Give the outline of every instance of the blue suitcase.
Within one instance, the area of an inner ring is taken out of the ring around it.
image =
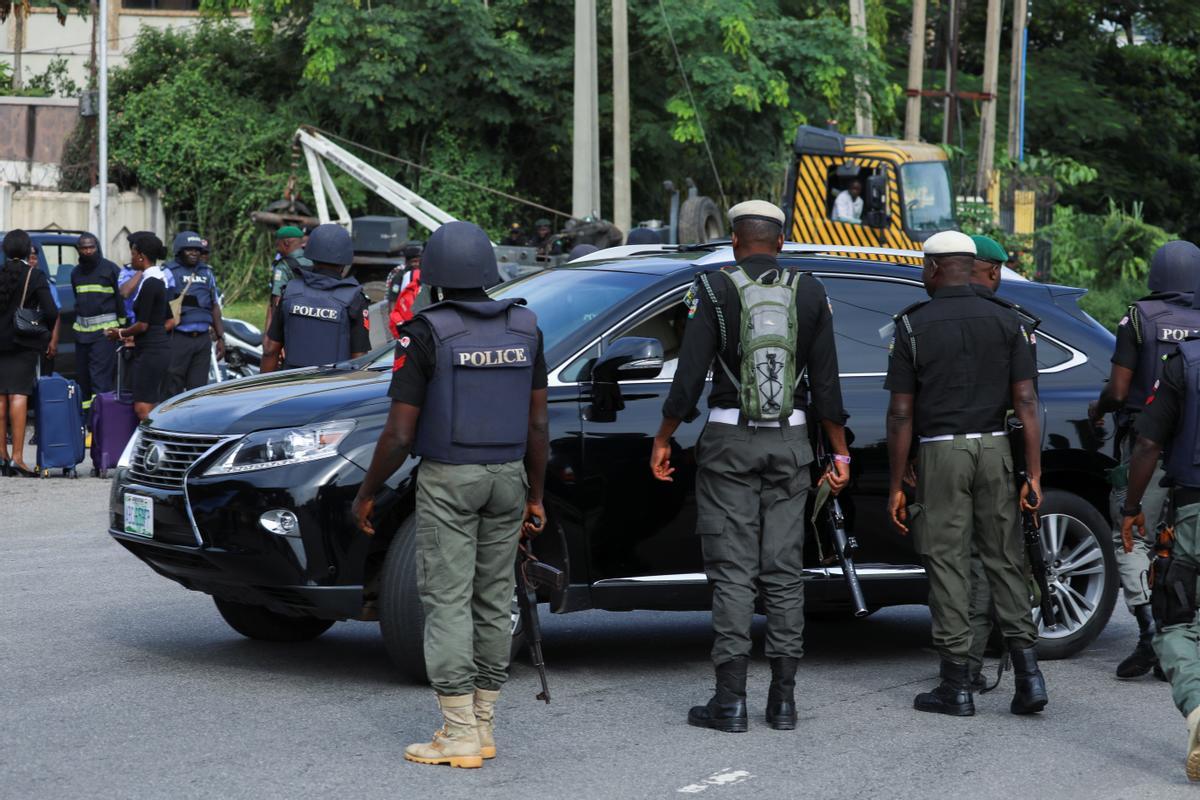
[[[76,466],[84,460],[86,435],[80,388],[76,383],[55,373],[38,378],[35,401],[37,436],[37,465],[43,477],[48,477],[50,469],[62,469],[65,476],[77,477]]]

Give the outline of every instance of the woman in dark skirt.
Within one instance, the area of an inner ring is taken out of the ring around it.
[[[162,384],[169,360],[169,342],[166,326],[171,317],[166,295],[165,276],[155,263],[165,252],[162,242],[156,236],[144,234],[131,244],[130,267],[144,274],[132,301],[136,322],[125,329],[112,328],[105,331],[108,339],[123,341],[130,355],[131,381],[134,411],[140,420],[144,420],[162,399]]]
[[[4,264],[0,269],[0,474],[37,477],[37,472],[28,468],[23,456],[29,397],[34,393],[39,354],[47,348],[49,341],[17,336],[15,318],[18,308],[40,309],[44,328],[49,331],[54,329],[58,314],[48,280],[42,271],[29,266],[32,244],[29,234],[22,230],[12,230],[3,239]],[[6,441],[7,434],[11,434],[12,452],[10,458]]]

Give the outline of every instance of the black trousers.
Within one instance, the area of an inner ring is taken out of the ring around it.
[[[212,341],[208,331],[196,336],[186,333],[175,331],[170,335],[170,355],[163,387],[163,396],[168,397],[207,384],[211,365],[211,352]]]
[[[102,338],[91,342],[76,342],[75,348],[76,360],[76,379],[84,399],[85,408],[89,407],[94,395],[113,391],[115,387],[117,344]]]

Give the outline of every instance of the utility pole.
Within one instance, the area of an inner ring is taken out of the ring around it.
[[[1027,0],[1015,0],[1013,12],[1011,69],[1008,126],[1008,155],[1010,160],[1022,160],[1023,152],[1024,82],[1028,8]]]
[[[628,234],[632,225],[631,194],[629,68],[627,9],[627,0],[612,0],[613,72],[613,222],[623,233]]]
[[[908,96],[906,108],[904,139],[915,141],[920,140],[920,122],[921,118],[926,29],[926,0],[913,0],[912,27],[910,42],[907,89]]]
[[[942,138],[944,144],[948,145],[952,144],[955,118],[957,114],[957,76],[958,56],[959,0],[950,0],[948,7],[946,79],[945,84],[947,92],[944,105],[943,134]]]
[[[869,92],[860,74],[856,79],[857,88],[855,109],[856,131],[859,135],[868,136],[873,135],[873,117]],[[851,27],[855,35],[861,39],[864,48],[868,48],[869,42],[867,36],[867,19],[865,5],[865,0],[849,0]]]
[[[596,0],[575,0],[574,102],[573,131],[572,215],[579,219],[599,211],[600,196],[598,93],[598,70],[596,36]]]
[[[99,216],[97,233],[102,248],[112,249],[108,236],[108,56],[109,41],[108,34],[108,5],[113,0],[98,0],[99,32],[98,53],[99,59],[98,82],[99,105],[98,136],[98,158]]]
[[[990,98],[983,101],[981,118],[980,141],[976,186],[977,195],[985,195],[992,181],[995,161],[996,121],[1000,40],[1003,9],[1003,0],[988,0],[983,79],[983,93]]]

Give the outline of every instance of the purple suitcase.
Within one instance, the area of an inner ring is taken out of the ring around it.
[[[117,391],[101,393],[94,396],[91,410],[92,440],[90,453],[93,464],[93,476],[108,478],[108,471],[114,468],[139,422],[133,409],[132,395],[121,391],[121,367],[125,354],[118,352]]]

